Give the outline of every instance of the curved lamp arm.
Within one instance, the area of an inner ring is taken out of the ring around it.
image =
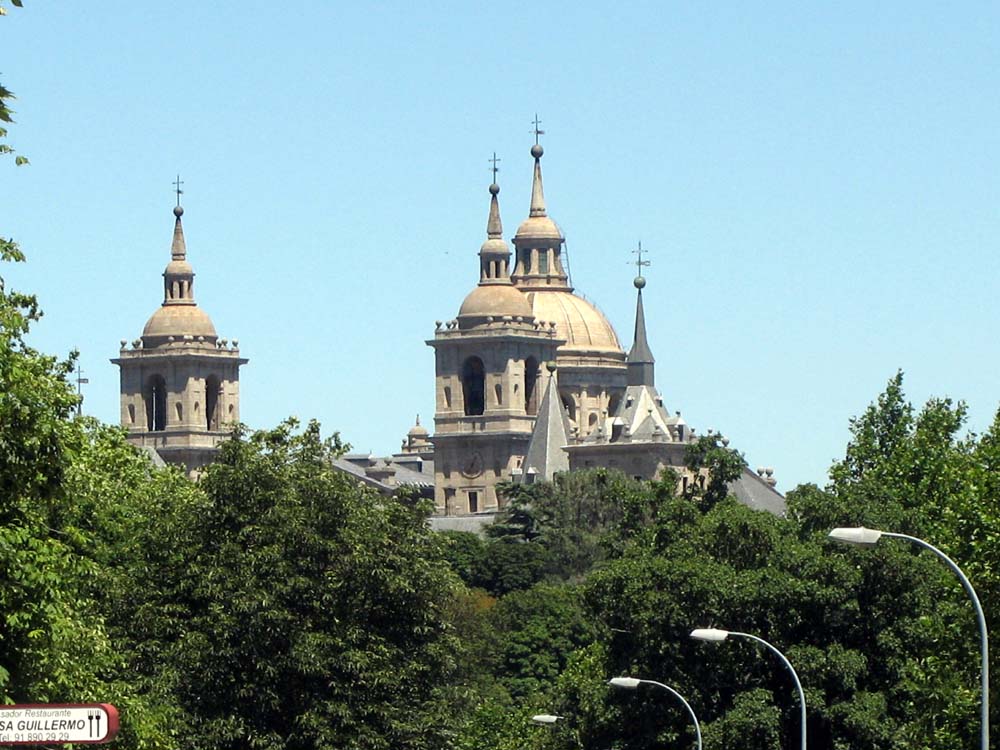
[[[667,691],[677,698],[684,706],[688,712],[693,722],[696,735],[697,750],[702,750],[702,738],[699,721],[693,709],[685,698],[677,691],[673,688],[663,683],[653,680],[624,677],[609,679],[609,684],[619,687],[630,689],[634,689],[640,684],[649,684],[657,686]]]
[[[696,639],[714,642],[718,642],[726,639],[730,636],[743,637],[762,644],[779,658],[791,674],[795,683],[799,695],[800,705],[800,742],[801,750],[806,750],[807,743],[806,738],[806,703],[803,689],[796,671],[784,654],[774,646],[760,637],[747,633],[710,628],[700,628],[692,631],[690,635]]]
[[[903,539],[931,552],[947,565],[958,578],[972,603],[975,610],[979,632],[981,664],[981,750],[989,750],[989,698],[988,635],[985,617],[980,601],[971,583],[955,562],[942,551],[925,540],[906,534],[859,527],[857,528],[836,528],[829,532],[828,536],[835,541],[861,546],[874,546],[882,536]]]

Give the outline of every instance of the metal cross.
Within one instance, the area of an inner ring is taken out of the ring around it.
[[[82,377],[83,373],[81,365],[78,362],[78,366],[76,372],[77,377],[76,378],[78,398],[77,413],[78,415],[82,415],[82,405],[83,401],[82,390],[82,384],[89,384],[89,379]]]
[[[181,186],[185,183],[180,180],[179,173],[175,182],[173,183],[175,187],[175,191],[177,196],[177,206],[180,206],[180,199],[183,192]]]
[[[496,155],[494,151],[492,159],[488,160],[492,163],[493,183],[496,184],[496,177],[498,170],[497,163],[501,161]]]
[[[544,134],[546,132],[538,128],[541,123],[536,112],[535,117],[533,122],[534,128],[533,133],[535,136],[535,140],[536,146],[539,142],[539,136]]]
[[[639,275],[641,275],[642,267],[650,265],[651,261],[647,260],[643,260],[642,256],[643,252],[641,242],[640,240],[638,243],[638,249],[631,252],[638,255],[637,259],[635,263]]]

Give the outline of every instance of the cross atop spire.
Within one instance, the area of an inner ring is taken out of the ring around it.
[[[637,275],[641,276],[643,267],[648,267],[652,262],[648,260],[643,260],[643,251],[641,241],[639,241],[637,250],[630,251],[638,257],[634,263],[637,268]]]
[[[496,166],[502,159],[498,158],[495,152],[493,152],[493,157],[489,160],[492,164],[491,170],[493,175],[492,183],[496,184],[497,180],[497,174],[500,169]]]
[[[82,416],[82,406],[83,402],[82,385],[89,383],[89,379],[83,377],[83,372],[82,367],[78,361],[76,372],[77,395],[78,399],[77,406],[77,414]]]
[[[181,203],[181,195],[184,193],[181,187],[184,183],[180,178],[179,173],[176,179],[173,185],[174,185],[177,198],[177,207],[180,207]]]
[[[536,112],[535,117],[532,124],[534,125],[533,133],[535,137],[535,144],[538,145],[539,143],[539,136],[540,136],[546,133],[539,128],[541,122]]]

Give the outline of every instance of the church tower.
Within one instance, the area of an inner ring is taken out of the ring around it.
[[[555,358],[556,347],[563,342],[553,325],[537,321],[526,296],[512,285],[509,270],[510,252],[502,237],[498,200],[499,186],[492,184],[486,242],[480,248],[480,281],[463,301],[456,320],[437,324],[434,338],[426,343],[435,349],[436,373],[436,405],[434,437],[435,497],[437,515],[455,515],[498,510],[496,482],[509,479],[522,465],[548,375],[541,365]]]
[[[238,342],[219,339],[210,317],[196,304],[194,296],[194,271],[186,257],[186,247],[181,218],[184,212],[179,202],[174,209],[175,221],[170,260],[164,272],[164,301],[148,320],[141,337],[129,344],[123,339],[118,358],[110,360],[120,368],[121,425],[127,429],[129,442],[157,453],[166,462],[181,465],[194,477],[199,469],[213,460],[219,445],[239,421],[239,368],[249,360],[240,357]]]
[[[564,340],[557,353],[560,398],[569,418],[573,439],[581,439],[601,431],[609,416],[618,408],[626,386],[626,370],[625,355],[612,325],[596,306],[574,291],[565,263],[565,239],[559,227],[547,212],[542,183],[541,158],[545,152],[537,141],[531,149],[534,165],[529,216],[519,227],[513,239],[516,253],[516,262],[511,282],[526,295],[536,319],[555,322],[557,336]],[[536,117],[536,141],[539,134]]]

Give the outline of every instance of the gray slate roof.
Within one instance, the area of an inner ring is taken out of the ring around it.
[[[784,516],[786,512],[786,503],[785,498],[763,479],[748,468],[744,468],[742,475],[728,485],[729,491],[742,504],[754,510],[762,510],[777,516]]]

